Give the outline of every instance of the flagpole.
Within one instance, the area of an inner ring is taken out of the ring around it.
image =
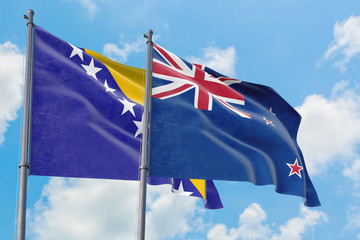
[[[26,55],[25,78],[24,98],[23,115],[22,142],[21,153],[21,161],[19,164],[20,172],[19,189],[18,212],[17,237],[17,240],[25,240],[26,213],[27,184],[27,179],[29,167],[29,162],[30,130],[30,123],[31,119],[30,117],[31,113],[30,108],[31,103],[32,69],[33,47],[33,35],[34,25],[33,21],[34,11],[30,9],[28,12],[28,16],[24,15],[24,18],[28,20],[27,25],[28,30],[27,37],[27,50]]]
[[[149,156],[150,148],[149,150],[150,138],[150,122],[151,90],[152,63],[152,58],[153,44],[152,39],[153,31],[149,29],[144,37],[147,38],[147,57],[146,70],[145,87],[145,91],[143,123],[143,131],[142,152],[140,170],[140,185],[139,202],[138,225],[137,240],[145,240],[145,229],[146,207],[146,197],[147,181],[149,169]]]

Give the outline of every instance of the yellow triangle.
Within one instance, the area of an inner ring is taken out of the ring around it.
[[[206,184],[205,180],[201,179],[190,179],[190,180],[193,184],[198,190],[199,191],[203,198],[204,200],[206,197]]]
[[[102,55],[91,50],[85,49],[85,52],[92,56],[106,65],[106,66],[114,78],[116,82],[120,88],[127,97],[133,101],[142,105],[144,104],[145,70],[121,64],[105,57]]]

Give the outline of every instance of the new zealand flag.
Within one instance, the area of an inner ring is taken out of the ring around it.
[[[277,192],[304,197],[306,206],[320,206],[316,191],[308,175],[302,153],[297,143],[297,133],[301,117],[289,104],[270,87],[237,80],[229,78],[207,67],[190,63],[159,46],[154,44],[153,58],[152,101],[150,176],[161,177],[191,178],[221,180],[246,181],[259,185],[275,184]]]

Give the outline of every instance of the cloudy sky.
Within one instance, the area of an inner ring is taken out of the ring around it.
[[[1,15],[0,40],[0,165],[0,234],[3,239],[15,239],[18,180],[18,166],[20,151],[24,65],[24,57],[26,46],[26,22],[22,17],[31,8],[35,10],[34,20],[36,24],[73,45],[93,50],[122,63],[145,69],[145,43],[142,35],[151,27],[157,43],[187,60],[207,65],[225,74],[238,79],[271,86],[303,115],[298,137],[311,178],[317,190],[322,206],[315,208],[303,207],[302,198],[277,194],[272,186],[257,187],[247,183],[215,181],[224,205],[222,210],[206,210],[199,199],[172,194],[169,186],[151,186],[148,193],[147,218],[147,239],[207,239],[211,240],[274,239],[360,239],[360,1],[333,1],[262,0],[254,1],[189,1],[64,0],[42,1],[38,0],[16,1],[5,0],[0,2]],[[137,218],[138,182],[78,179],[53,178],[30,176],[28,186],[27,221],[27,235],[30,240],[135,239]]]

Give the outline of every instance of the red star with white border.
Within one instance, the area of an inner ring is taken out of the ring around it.
[[[263,116],[263,120],[265,120],[266,124],[266,125],[270,125],[269,124],[273,126],[274,127],[275,127],[273,123],[271,123],[273,122],[267,119]]]
[[[303,169],[304,168],[298,165],[298,160],[296,159],[294,163],[294,164],[285,163],[291,168],[290,174],[289,172],[289,176],[294,175],[292,174],[296,174],[301,178],[302,178],[300,173],[301,169],[302,171]]]

